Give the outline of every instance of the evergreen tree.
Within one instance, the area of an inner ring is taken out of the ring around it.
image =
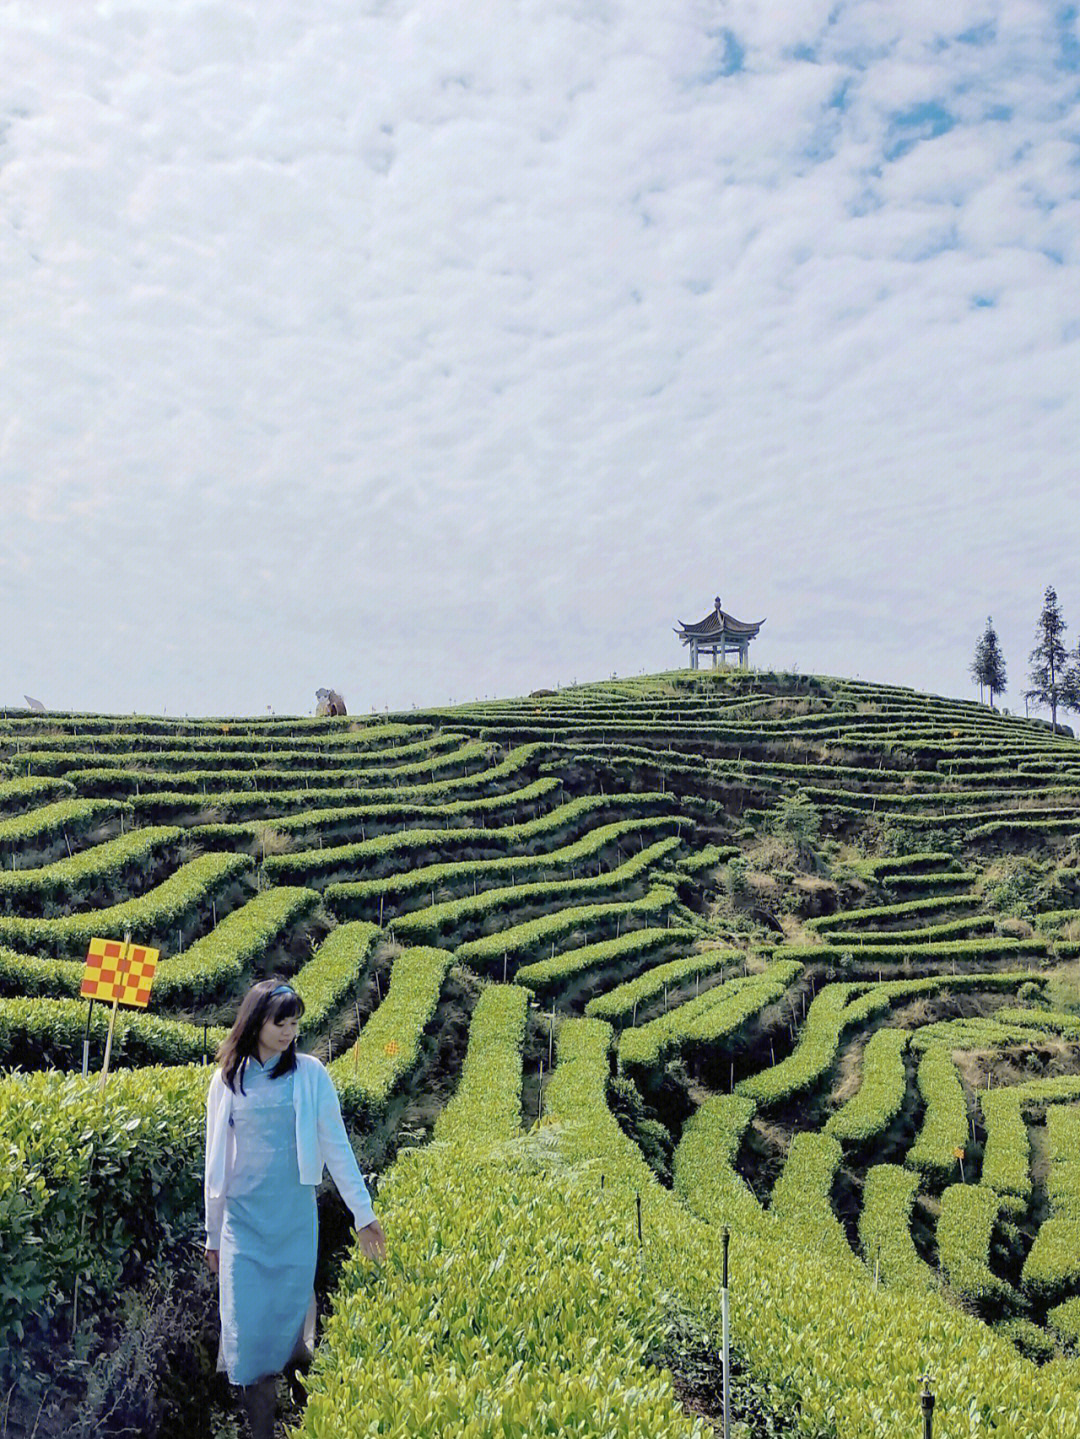
[[[992,618],[988,617],[986,628],[977,644],[974,658],[969,671],[980,688],[980,701],[985,688],[990,691],[990,708],[994,708],[994,695],[1004,693],[1007,685],[1006,667],[997,636],[992,623]]]
[[[1025,693],[1026,698],[1051,708],[1052,726],[1056,727],[1058,705],[1071,697],[1071,683],[1063,695],[1063,683],[1067,677],[1068,654],[1061,637],[1067,627],[1062,617],[1054,587],[1047,586],[1044,597],[1044,606],[1037,625],[1036,633],[1037,643],[1030,655],[1029,688]]]
[[[1080,645],[1072,657],[1072,661],[1062,678],[1060,693],[1060,703],[1065,709],[1080,713]]]

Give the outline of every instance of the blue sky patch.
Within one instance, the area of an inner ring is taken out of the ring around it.
[[[997,37],[996,25],[991,21],[987,21],[957,35],[957,40],[962,43],[980,46],[991,45]]]
[[[891,116],[884,158],[890,161],[900,158],[922,141],[934,138],[948,132],[955,126],[955,118],[939,101],[930,101],[916,104]]]
[[[1055,16],[1060,51],[1058,63],[1058,68],[1072,72],[1080,72],[1080,39],[1077,32],[1078,9],[1076,5],[1068,5],[1059,9]]]
[[[712,64],[705,73],[704,80],[708,83],[718,78],[730,76],[738,73],[744,69],[745,55],[745,48],[733,31],[726,27],[714,33],[717,42],[715,56]]]

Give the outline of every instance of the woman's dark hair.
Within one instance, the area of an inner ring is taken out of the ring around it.
[[[305,1008],[302,998],[282,979],[271,978],[257,982],[244,997],[231,1030],[219,1048],[216,1058],[221,1068],[223,1079],[230,1089],[234,1089],[234,1081],[239,1073],[240,1092],[244,1094],[243,1073],[247,1059],[258,1055],[258,1038],[263,1025],[268,1019],[278,1023],[285,1018],[302,1015]],[[296,1045],[294,1041],[281,1055],[270,1073],[271,1078],[280,1077],[296,1069]]]

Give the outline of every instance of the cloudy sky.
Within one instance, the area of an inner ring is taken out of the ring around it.
[[[0,0],[0,705],[33,695],[58,708],[179,713],[310,712],[318,685],[338,686],[353,710],[464,699],[683,664],[673,624],[702,618],[717,594],[738,618],[767,620],[752,653],[758,664],[884,680],[969,696],[968,663],[988,613],[1002,636],[1015,709],[1045,585],[1056,585],[1073,643],[1080,637],[1080,24],[1076,5],[1040,0],[468,0]]]

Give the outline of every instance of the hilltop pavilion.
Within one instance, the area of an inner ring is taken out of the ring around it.
[[[728,652],[737,653],[740,667],[748,667],[749,644],[757,635],[764,620],[756,622],[742,622],[722,610],[721,601],[717,596],[713,610],[702,621],[692,624],[680,622],[675,631],[684,645],[688,645],[690,650],[690,669],[698,670],[700,654],[712,654],[713,669],[717,667],[718,661],[726,664]]]

